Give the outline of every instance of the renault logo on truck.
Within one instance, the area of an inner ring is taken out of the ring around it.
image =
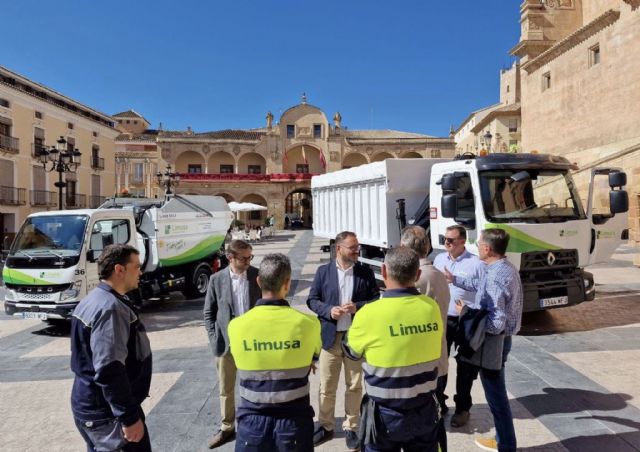
[[[549,252],[547,256],[547,262],[549,266],[553,266],[556,260],[556,256],[551,252]]]

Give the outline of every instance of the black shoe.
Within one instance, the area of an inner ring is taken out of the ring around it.
[[[356,432],[350,430],[346,430],[345,433],[346,445],[348,450],[351,451],[360,451],[360,444],[358,436]]]
[[[218,431],[214,436],[209,439],[208,444],[208,449],[213,449],[221,446],[235,439],[235,431]]]
[[[456,411],[452,417],[450,423],[452,427],[456,427],[457,428],[462,427],[467,424],[467,423],[469,419],[470,415],[469,411],[459,411],[461,412]]]
[[[314,431],[313,439],[314,447],[332,439],[334,435],[334,432],[326,429],[320,425]]]

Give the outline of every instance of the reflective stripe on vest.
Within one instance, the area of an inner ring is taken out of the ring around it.
[[[380,399],[409,399],[427,393],[436,389],[438,372],[437,361],[426,363],[422,363],[412,366],[389,368],[383,368],[372,366],[367,363],[363,364],[365,388],[367,393],[372,397]]]
[[[253,391],[240,385],[239,393],[242,398],[254,403],[283,403],[288,402],[307,396],[309,393],[309,383],[307,382],[304,386],[292,390],[280,391],[264,391],[266,392]]]
[[[309,374],[310,370],[309,366],[294,369],[270,370],[255,371],[239,370],[236,372],[240,380],[254,380],[258,381],[275,380],[296,379],[305,377]]]

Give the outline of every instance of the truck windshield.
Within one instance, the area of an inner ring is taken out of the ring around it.
[[[553,170],[530,170],[525,171],[517,170],[505,170],[485,171],[480,174],[480,179],[482,198],[485,214],[490,221],[507,222],[536,222],[540,223],[582,219],[586,218],[579,196],[571,177],[567,171]]]
[[[40,216],[27,218],[19,232],[10,251],[10,255],[26,257],[63,256],[77,255],[80,253],[88,217],[84,215],[62,215],[58,216]]]

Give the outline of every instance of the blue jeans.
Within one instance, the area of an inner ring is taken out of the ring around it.
[[[505,365],[507,356],[511,349],[512,344],[512,340],[511,336],[506,336],[504,341],[503,356],[503,366],[500,372],[480,370],[480,377],[484,390],[486,399],[492,413],[496,430],[496,439],[498,443],[498,450],[502,452],[516,452],[516,438],[512,415],[506,389],[505,380]]]
[[[237,428],[235,448],[235,452],[313,452],[313,419],[309,417],[294,419],[252,414],[243,416],[237,420]]]

